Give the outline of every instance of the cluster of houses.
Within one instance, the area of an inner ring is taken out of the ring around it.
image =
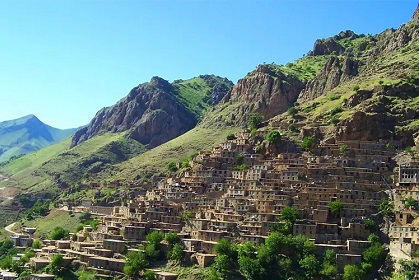
[[[394,195],[398,197],[401,201],[400,205],[396,205],[395,211],[395,222],[389,234],[390,240],[390,246],[394,251],[398,252],[397,258],[411,260],[409,259],[419,258],[419,203],[419,159],[414,159],[396,168],[396,178]],[[413,205],[405,205],[408,199],[414,201]]]
[[[37,250],[37,256],[30,261],[37,270],[49,264],[51,254],[62,253],[68,262],[76,262],[96,270],[101,275],[107,276],[123,275],[124,255],[127,251],[135,249],[145,240],[145,235],[153,231],[176,232],[181,238],[185,253],[185,261],[204,267],[210,265],[215,257],[214,246],[223,238],[241,243],[250,242],[256,245],[262,244],[271,231],[272,226],[279,223],[281,210],[286,206],[293,206],[298,209],[300,218],[292,227],[293,235],[304,235],[314,242],[317,253],[321,254],[332,248],[337,254],[338,269],[341,273],[346,264],[361,264],[363,251],[371,245],[367,239],[372,230],[364,223],[367,218],[378,221],[380,201],[394,193],[394,185],[391,178],[395,164],[392,160],[394,153],[394,143],[357,141],[321,145],[306,151],[294,146],[287,147],[287,151],[268,155],[259,154],[249,132],[238,132],[234,138],[208,151],[200,152],[189,164],[189,168],[181,178],[169,178],[161,181],[151,188],[137,191],[136,196],[121,206],[85,206],[84,210],[100,216],[101,222],[96,231],[87,225],[70,240],[54,241],[43,240],[43,248]],[[414,218],[411,210],[398,213],[398,224],[392,228],[392,240],[400,240],[402,246],[409,245],[410,251],[418,250],[419,238],[417,228],[408,223]],[[419,193],[417,174],[419,169],[418,165],[400,167],[398,172],[398,191],[405,192],[418,199]],[[168,272],[156,271],[158,279],[176,279],[177,275]],[[330,211],[329,204],[333,201],[343,202],[343,207],[338,213]],[[16,245],[27,246],[29,236],[12,237]]]

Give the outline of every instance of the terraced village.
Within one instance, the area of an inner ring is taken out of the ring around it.
[[[222,254],[219,244],[240,244],[254,249],[254,259],[260,257],[259,248],[275,237],[282,237],[278,254],[301,260],[316,255],[320,261],[326,254],[335,270],[326,273],[319,262],[311,271],[313,277],[335,277],[352,265],[370,267],[364,272],[373,276],[386,257],[387,250],[398,259],[408,259],[419,255],[419,238],[417,213],[406,203],[406,199],[418,200],[418,160],[407,155],[408,160],[399,167],[392,158],[399,147],[398,141],[388,142],[353,141],[319,146],[315,139],[308,137],[298,146],[284,139],[276,130],[258,132],[253,136],[248,132],[239,132],[228,136],[229,140],[208,151],[202,151],[188,162],[167,165],[174,171],[183,167],[184,176],[167,178],[144,187],[132,186],[132,196],[117,206],[98,206],[89,201],[65,201],[59,206],[75,213],[87,213],[98,218],[98,222],[94,227],[86,225],[62,240],[41,240],[41,244],[29,262],[34,271],[38,271],[50,265],[54,254],[63,255],[63,266],[78,264],[95,271],[97,277],[109,278],[122,277],[127,272],[125,255],[142,252],[149,256],[150,264],[139,269],[150,270],[160,279],[177,279],[178,274],[156,267],[158,257],[152,255],[148,246],[151,242],[149,236],[158,236],[155,250],[167,253],[172,251],[176,244],[181,244],[181,253],[174,259],[186,266],[213,267]],[[21,233],[9,237],[16,247],[29,247],[33,244],[35,228],[20,228]],[[289,235],[300,238],[304,249],[299,257],[293,256],[296,244],[288,244],[285,238]],[[253,271],[248,271],[240,265],[240,271],[247,279],[256,279]],[[31,279],[54,279],[53,275],[32,274]],[[382,249],[376,258],[370,257],[367,253],[378,247]],[[401,201],[396,210],[395,220],[391,219],[394,201]],[[382,247],[381,243],[387,241],[385,233],[389,234],[391,246]],[[164,236],[173,236],[173,232],[177,238],[166,240]],[[220,270],[216,272],[226,276],[229,272]]]
[[[52,132],[62,135],[32,115],[0,123],[1,153],[8,151],[7,160],[0,162],[0,279],[159,279],[254,280],[277,279],[291,280],[326,279],[361,280],[365,279],[408,280],[419,278],[419,5],[410,20],[397,29],[389,28],[376,35],[357,34],[349,29],[332,37],[316,40],[311,51],[287,65],[263,62],[235,83],[217,75],[200,75],[190,79],[169,81],[156,76],[132,88],[127,95],[111,106],[100,109],[88,124],[79,128],[72,137],[61,141],[50,136]],[[30,150],[20,148],[32,145]]]

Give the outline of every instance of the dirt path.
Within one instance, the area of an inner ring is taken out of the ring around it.
[[[9,225],[4,228],[5,230],[6,231],[12,234],[18,234],[11,229],[15,226],[16,222],[14,223],[13,223]]]

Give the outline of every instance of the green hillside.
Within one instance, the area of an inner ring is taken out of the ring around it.
[[[203,75],[187,80],[177,80],[173,82],[175,92],[181,102],[198,117],[202,117],[205,111],[219,102],[224,95],[220,94],[226,92],[233,86],[232,82],[226,79],[222,79],[213,75]]]

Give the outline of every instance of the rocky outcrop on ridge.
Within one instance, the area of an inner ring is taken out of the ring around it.
[[[127,132],[128,137],[136,140],[149,148],[153,148],[174,138],[186,132],[194,127],[198,121],[198,116],[189,110],[185,104],[181,102],[177,85],[181,82],[177,81],[176,86],[161,78],[157,77],[153,77],[148,83],[141,84],[130,91],[128,95],[111,107],[101,109],[92,120],[89,125],[77,132],[72,140],[72,147],[103,132]],[[215,82],[223,78],[209,75],[199,77],[207,83],[210,88],[207,98],[209,103],[216,104],[224,96],[228,89]]]

